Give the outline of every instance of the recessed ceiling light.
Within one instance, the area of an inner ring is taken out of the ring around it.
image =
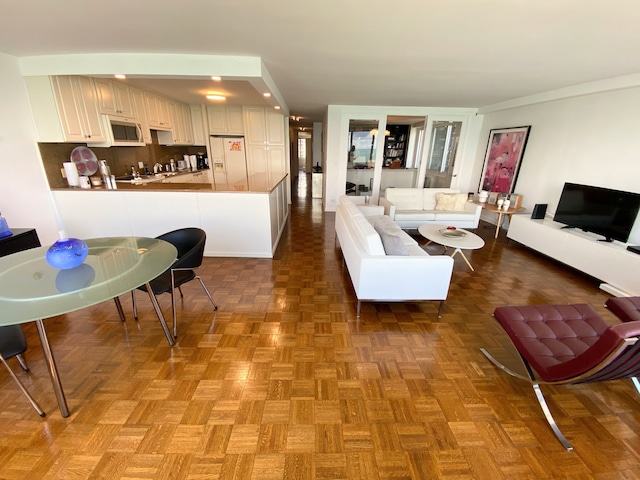
[[[221,81],[222,78],[219,76],[212,76],[211,79],[215,81]]]
[[[274,108],[278,110],[282,107],[279,106],[275,106]]]
[[[263,93],[263,95],[266,99],[267,98],[271,97],[271,94],[268,92],[264,92],[266,93]]]
[[[123,74],[115,74],[114,77],[118,79],[124,79],[127,77]]]
[[[222,95],[216,94],[210,94],[206,95],[206,99],[220,101],[226,100],[226,97]]]

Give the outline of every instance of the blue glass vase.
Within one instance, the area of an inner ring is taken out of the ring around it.
[[[82,264],[88,255],[88,245],[83,241],[76,238],[65,238],[57,241],[49,248],[45,256],[47,263],[56,268],[64,270],[74,268]]]

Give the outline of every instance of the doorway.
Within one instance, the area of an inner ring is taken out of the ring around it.
[[[427,188],[446,188],[451,186],[453,175],[457,150],[462,126],[462,122],[436,121],[433,125],[433,132],[429,158],[426,169],[424,187]]]

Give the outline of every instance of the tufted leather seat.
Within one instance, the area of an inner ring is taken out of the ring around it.
[[[640,321],[640,297],[617,297],[608,299],[605,305],[614,314],[624,322],[635,321]]]
[[[494,315],[509,336],[519,352],[533,368],[544,382],[557,382],[577,377],[606,359],[620,344],[626,338],[640,334],[640,322],[636,322],[609,326],[595,311],[589,304],[577,304],[573,305],[535,305],[500,307],[495,310]]]

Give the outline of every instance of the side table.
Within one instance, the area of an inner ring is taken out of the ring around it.
[[[495,234],[494,238],[498,238],[499,233],[503,219],[504,215],[507,215],[511,220],[511,216],[516,213],[526,210],[524,207],[510,208],[506,210],[502,209],[499,209],[497,205],[493,205],[485,203],[473,202],[480,204],[484,210],[498,214],[497,222],[496,227]]]

